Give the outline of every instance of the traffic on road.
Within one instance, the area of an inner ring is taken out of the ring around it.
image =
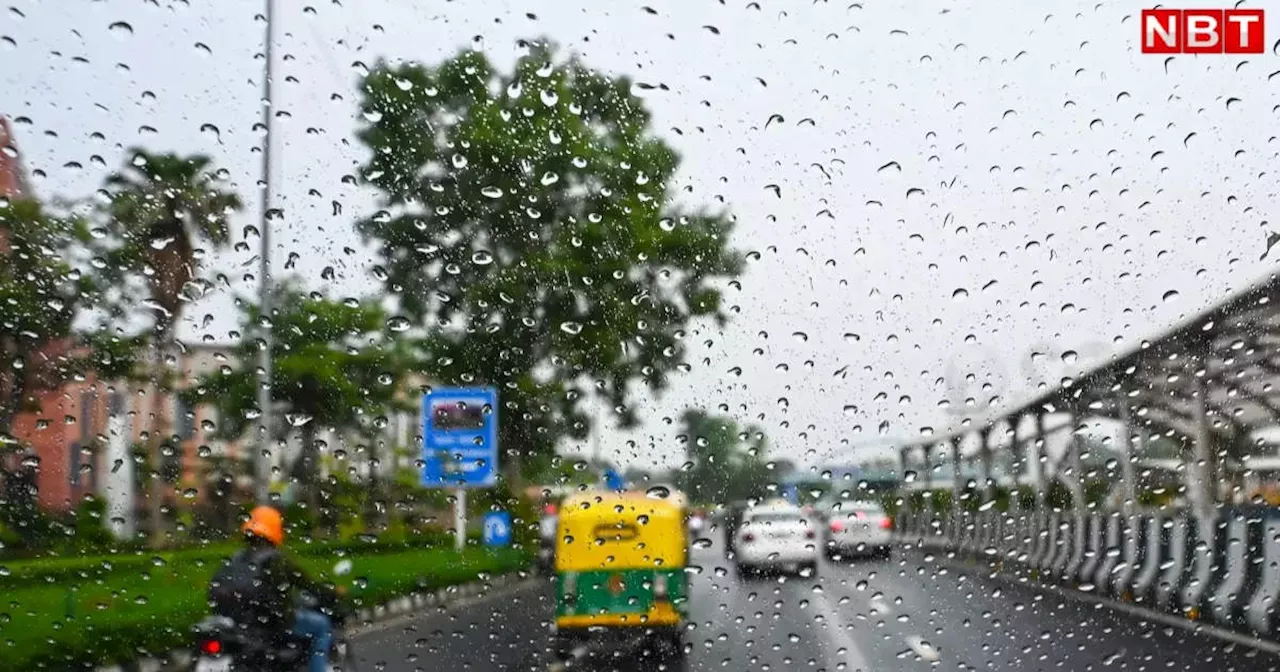
[[[921,549],[899,547],[893,559],[822,560],[812,576],[781,574],[742,575],[726,560],[723,537],[718,528],[693,547],[686,572],[689,583],[685,670],[777,670],[790,668],[872,672],[944,669],[1016,672],[1070,670],[1216,670],[1246,672],[1280,669],[1276,654],[1197,633],[1195,626],[1175,627],[1034,589]],[[641,644],[611,643],[570,652],[567,659],[555,657],[550,626],[557,603],[554,581],[532,577],[511,588],[479,596],[468,604],[377,625],[353,639],[361,668],[401,672],[430,669],[655,671],[675,668],[639,656]]]

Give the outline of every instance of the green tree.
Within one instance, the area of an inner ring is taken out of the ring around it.
[[[711,415],[697,409],[688,409],[681,415],[681,439],[685,446],[688,468],[680,473],[678,486],[695,502],[725,502],[765,496],[770,485],[783,475],[764,460],[767,450],[767,441],[762,431],[752,426],[743,432],[733,418]]]
[[[50,541],[36,504],[35,466],[10,456],[24,449],[13,433],[14,418],[21,412],[37,410],[38,394],[53,390],[92,369],[108,380],[120,379],[132,370],[139,340],[98,327],[93,315],[106,305],[94,265],[86,263],[94,254],[94,240],[84,219],[51,211],[34,198],[0,201],[0,313],[0,467],[4,484],[0,498],[0,522],[20,536],[23,544],[40,545]]]
[[[550,454],[560,438],[584,438],[591,420],[579,408],[590,394],[605,398],[624,427],[636,422],[635,409],[628,404],[636,383],[658,392],[684,360],[683,338],[691,318],[725,319],[718,282],[740,274],[742,258],[726,246],[733,221],[726,214],[686,210],[671,203],[678,154],[650,130],[650,114],[625,77],[607,77],[575,59],[558,59],[553,46],[528,45],[511,74],[499,73],[481,52],[464,51],[436,66],[379,64],[363,81],[361,139],[370,152],[361,174],[379,193],[381,209],[358,225],[381,254],[387,287],[406,316],[424,332],[425,372],[443,384],[488,384],[499,388],[503,412],[500,430],[507,478],[518,478],[520,457]]]
[[[273,400],[282,406],[289,422],[279,429],[280,438],[296,427],[301,435],[301,452],[289,470],[310,510],[317,513],[323,493],[318,482],[322,443],[316,438],[322,426],[344,433],[360,433],[370,425],[386,425],[386,414],[396,406],[396,392],[402,381],[409,350],[387,326],[387,314],[374,302],[332,301],[317,293],[306,293],[290,282],[273,287],[272,305],[277,307],[271,315],[273,376],[271,381]],[[258,410],[256,395],[260,379],[256,364],[261,341],[245,340],[235,347],[234,364],[199,379],[185,394],[192,403],[209,403],[219,410],[218,432],[226,437],[242,437],[251,427]],[[257,305],[242,300],[243,311],[241,322],[245,330],[262,322]]]
[[[186,302],[192,299],[191,283],[198,278],[201,255],[197,245],[206,242],[217,249],[229,241],[229,217],[243,206],[240,199],[228,186],[224,174],[213,170],[210,158],[201,155],[183,156],[174,153],[154,154],[134,147],[125,166],[105,179],[105,190],[110,199],[105,211],[114,227],[115,244],[107,266],[121,274],[140,273],[144,279],[151,308],[155,311],[153,376],[156,392],[151,401],[153,465],[161,465],[163,453],[176,449],[168,414],[163,407],[163,391],[171,387],[168,358],[174,351],[175,327]],[[159,540],[164,530],[162,514],[167,487],[165,478],[151,478],[150,514],[153,537]]]
[[[13,416],[29,407],[36,392],[55,388],[65,376],[65,358],[72,340],[74,323],[85,292],[90,289],[89,278],[76,270],[68,255],[68,240],[79,238],[84,226],[73,219],[48,215],[40,203],[34,200],[0,201],[0,304],[3,308],[0,329],[0,443],[17,443],[10,437]]]

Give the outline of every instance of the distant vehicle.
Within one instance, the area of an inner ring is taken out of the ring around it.
[[[702,532],[705,526],[705,516],[696,510],[691,513],[688,519],[688,526],[690,533],[696,536]]]
[[[772,501],[745,510],[734,538],[734,556],[739,575],[749,576],[761,571],[778,570],[791,573],[803,573],[807,570],[812,575],[816,575],[819,559],[818,522],[806,515],[799,507],[784,501]]]
[[[536,563],[536,569],[550,576],[554,571],[556,539],[559,517],[557,507],[552,505],[545,508],[542,517],[539,522],[539,536],[540,540]]]
[[[735,554],[736,534],[741,524],[741,519],[748,506],[743,502],[733,502],[725,507],[723,513],[723,526],[725,538],[725,551],[726,557],[731,557]]]
[[[845,500],[831,504],[825,513],[826,527],[825,553],[829,557],[877,556],[886,557],[891,556],[892,533],[892,520],[879,503],[870,501]]]

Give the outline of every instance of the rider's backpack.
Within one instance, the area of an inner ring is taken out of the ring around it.
[[[216,572],[210,584],[208,596],[213,611],[216,615],[228,617],[245,626],[272,626],[284,618],[286,606],[286,596],[279,585],[279,578],[274,576],[274,562],[279,559],[279,550],[272,548],[241,549]]]

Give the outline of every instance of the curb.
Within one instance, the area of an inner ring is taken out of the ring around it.
[[[531,575],[527,572],[518,570],[513,572],[497,575],[488,579],[445,587],[431,592],[417,592],[391,599],[384,603],[368,608],[356,610],[350,619],[359,626],[367,626],[409,614],[424,608],[444,606],[453,601],[472,597],[510,586],[526,579]],[[164,657],[145,657],[126,663],[94,667],[92,672],[161,672],[165,670],[182,669],[192,665],[193,659],[190,649],[177,649],[169,652]]]

